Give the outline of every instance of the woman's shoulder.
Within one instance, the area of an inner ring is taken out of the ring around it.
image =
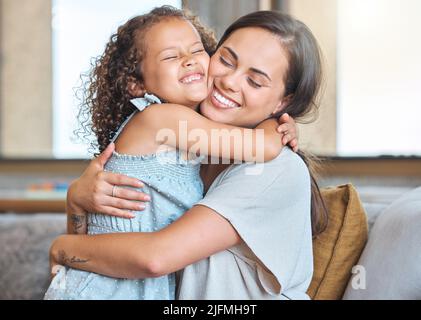
[[[301,177],[305,178],[309,176],[309,171],[307,166],[303,160],[298,154],[294,152],[288,147],[284,147],[279,155],[274,159],[268,162],[255,164],[253,163],[245,163],[238,165],[234,165],[227,169],[227,174],[247,174],[247,172],[251,175],[262,175],[270,177],[280,177],[282,178],[288,175],[303,176]]]
[[[306,164],[299,154],[295,152],[290,148],[285,146],[279,156],[273,160],[272,166],[274,167],[287,169],[295,174],[299,173],[305,175],[309,175],[309,170]]]
[[[304,193],[308,192],[310,185],[310,176],[308,168],[300,156],[287,147],[285,147],[278,157],[269,162],[253,164],[245,163],[231,166],[218,176],[214,183],[213,187],[220,187],[225,186],[230,189],[235,185],[235,192],[243,195],[247,193],[246,189],[253,194],[269,193],[277,195],[294,190],[297,193]]]

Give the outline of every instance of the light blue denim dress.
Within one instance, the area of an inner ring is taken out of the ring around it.
[[[105,170],[137,178],[145,183],[145,187],[139,190],[150,195],[151,201],[147,206],[145,211],[136,212],[136,217],[131,220],[109,216],[98,213],[88,214],[88,234],[92,235],[108,233],[135,232],[152,232],[162,229],[179,218],[185,212],[203,198],[203,185],[200,175],[200,163],[204,157],[187,160],[182,153],[175,149],[156,153],[151,155],[133,156],[114,153],[106,165]],[[70,300],[77,299],[110,300],[175,300],[175,273],[163,277],[134,280],[112,278],[92,273],[69,268],[61,268],[53,280],[43,299],[50,300]],[[132,100],[133,104],[139,109],[126,120],[114,137],[114,142],[124,127],[137,112],[142,111],[151,104],[161,103],[159,99],[152,95],[145,95],[145,97]]]

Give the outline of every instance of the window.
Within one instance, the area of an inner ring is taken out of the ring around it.
[[[343,156],[376,156],[385,155],[402,156],[421,155],[421,64],[419,60],[421,56],[421,39],[419,33],[421,22],[419,15],[421,11],[421,0],[405,0],[401,1],[389,0],[338,0],[338,68],[337,73],[338,93],[338,155]]]
[[[91,58],[98,56],[102,53],[109,38],[117,29],[117,27],[133,16],[145,13],[158,6],[166,4],[181,8],[181,0],[160,1],[156,0],[125,0],[115,1],[93,0],[53,0],[53,104],[54,114],[53,151],[55,158],[88,158],[87,145],[74,143],[73,131],[77,128],[78,101],[75,96],[74,88],[80,85],[80,74],[89,70]]]

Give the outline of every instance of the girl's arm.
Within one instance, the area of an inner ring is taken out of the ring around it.
[[[284,146],[288,145],[292,148],[294,152],[298,152],[299,148],[298,141],[299,137],[299,133],[297,125],[294,119],[288,114],[284,114],[278,119],[279,125],[279,126],[277,130],[279,133],[283,134],[282,142]]]
[[[283,147],[282,140],[282,134],[277,131],[279,125],[276,119],[270,119],[265,121],[254,129],[244,128],[223,124],[209,120],[191,109],[184,106],[173,104],[163,104],[159,105],[155,105],[143,111],[141,116],[136,119],[139,123],[139,128],[146,128],[154,134],[158,143],[171,146],[181,150],[203,155],[248,162],[264,162],[271,161],[279,155]]]
[[[115,145],[112,142],[102,154],[90,162],[84,173],[70,185],[69,191],[67,197],[67,204],[76,208],[81,208],[85,212],[101,212],[108,215],[126,218],[133,218],[133,214],[129,211],[141,211],[145,208],[143,202],[149,202],[148,195],[132,189],[125,188],[123,187],[141,188],[143,184],[136,179],[122,175],[109,172],[104,172],[104,166],[115,149]],[[294,150],[298,149],[297,137],[297,130],[296,125],[293,119],[287,115],[283,115],[279,120],[278,132],[282,134],[286,132],[282,139],[285,146],[289,143]],[[114,198],[112,196],[112,190],[113,186],[117,186]]]
[[[135,233],[107,234],[91,236],[85,235],[65,235],[56,239],[50,250],[51,265],[66,265],[73,268],[105,275],[111,277],[133,279],[159,277],[180,270],[187,266],[240,243],[241,239],[231,224],[221,216],[210,208],[198,205],[189,210],[178,220],[160,231],[151,233]]]

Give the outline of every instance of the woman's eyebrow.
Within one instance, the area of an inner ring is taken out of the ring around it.
[[[251,71],[258,74],[262,75],[268,79],[270,81],[272,81],[270,77],[264,72],[258,69],[254,68],[250,68],[250,72]]]
[[[250,72],[251,71],[255,73],[259,74],[265,77],[270,81],[272,81],[270,77],[269,77],[267,73],[266,73],[261,70],[254,68],[250,68]],[[231,48],[224,46],[223,48],[227,50],[230,54],[234,60],[238,61],[238,56]]]
[[[226,47],[222,47],[227,50],[233,58],[233,59],[238,60],[238,56],[231,48],[224,46]]]

